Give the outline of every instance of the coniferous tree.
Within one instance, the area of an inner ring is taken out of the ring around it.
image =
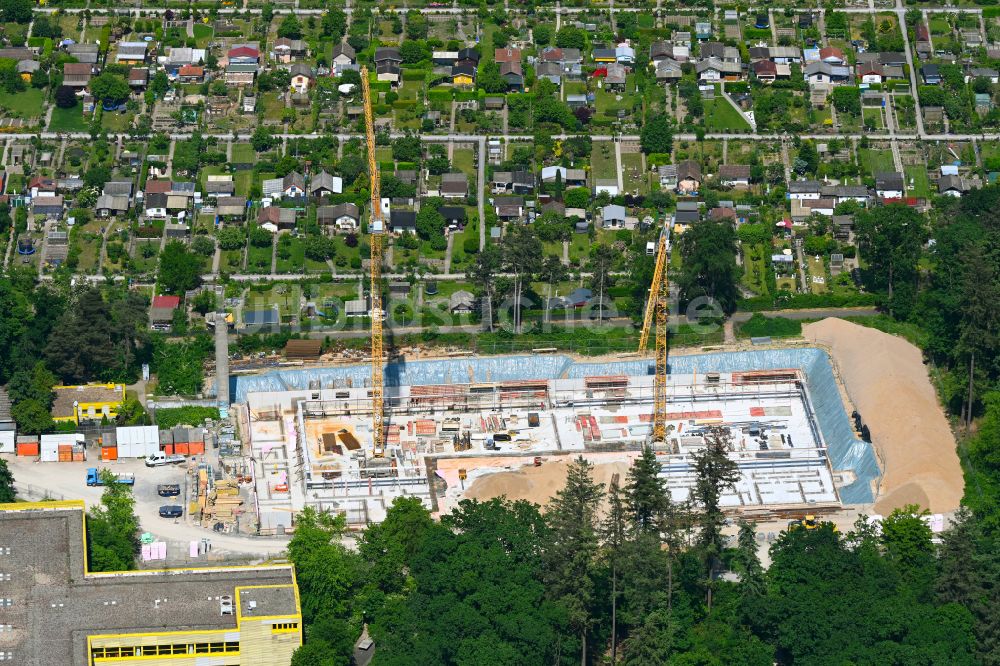
[[[592,480],[592,465],[581,456],[569,464],[566,484],[549,505],[545,520],[549,527],[549,539],[545,546],[544,558],[547,590],[550,597],[566,609],[571,625],[579,635],[581,646],[581,665],[587,664],[587,634],[592,623],[591,609],[594,591],[593,568],[599,545],[597,511],[603,496],[603,488]]]
[[[722,528],[725,522],[725,517],[721,507],[721,498],[724,491],[732,488],[739,478],[738,465],[727,456],[731,445],[731,436],[728,428],[713,428],[707,437],[705,448],[693,454],[696,481],[692,493],[700,508],[699,520],[700,524],[699,543],[708,568],[707,589],[708,608],[711,609],[715,567],[724,547]]]
[[[618,636],[617,623],[618,581],[619,560],[628,537],[627,527],[626,498],[624,492],[619,483],[617,473],[612,480],[607,493],[607,514],[601,526],[604,553],[610,567],[611,575],[611,661],[614,665],[617,660],[617,640]]]

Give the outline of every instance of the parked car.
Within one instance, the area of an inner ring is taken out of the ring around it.
[[[157,492],[160,497],[174,497],[180,495],[180,484],[161,484],[157,486]]]
[[[166,518],[178,518],[183,516],[183,508],[179,505],[164,505],[159,508],[159,516]]]
[[[162,452],[157,452],[159,453],[151,454],[145,458],[145,465],[148,467],[152,467],[173,464],[180,464],[185,462],[185,456],[176,454],[172,455],[168,455]]]

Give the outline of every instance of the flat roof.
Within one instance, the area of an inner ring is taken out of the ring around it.
[[[112,388],[102,385],[84,385],[80,386],[60,386],[54,388],[55,396],[52,409],[53,417],[66,417],[71,416],[75,413],[74,402],[83,403],[114,403],[123,401],[123,390],[121,385],[116,385]]]
[[[291,566],[257,566],[93,573],[85,571],[83,501],[44,502],[40,503],[0,504],[0,552],[4,553],[0,570],[11,577],[4,585],[4,597],[12,600],[9,606],[0,605],[0,624],[11,625],[11,630],[0,633],[0,650],[13,651],[17,663],[27,666],[89,663],[87,652],[88,636],[129,633],[161,633],[238,629],[238,615],[221,615],[220,596],[227,595],[249,599],[261,598],[269,616],[296,616],[299,611]]]

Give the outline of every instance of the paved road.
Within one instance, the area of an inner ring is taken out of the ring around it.
[[[156,485],[162,483],[186,483],[183,469],[175,467],[147,468],[138,460],[119,461],[108,463],[91,461],[84,463],[42,463],[5,456],[9,467],[15,478],[19,496],[29,499],[43,499],[35,489],[49,489],[54,497],[62,496],[68,499],[82,499],[90,506],[98,505],[103,489],[85,486],[86,468],[95,466],[108,467],[114,471],[135,473],[137,479],[134,494],[136,501],[136,512],[143,529],[166,541],[186,542],[210,538],[214,553],[249,555],[265,557],[281,555],[287,547],[287,539],[219,534],[191,524],[185,520],[162,519],[158,514],[159,507],[170,502],[156,495]]]

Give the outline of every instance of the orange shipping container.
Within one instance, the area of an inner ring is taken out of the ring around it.
[[[73,456],[72,451],[68,452],[58,452],[58,462],[72,462]]]
[[[38,456],[40,449],[39,442],[23,442],[17,444],[17,449],[16,454],[19,456]]]
[[[85,461],[85,453],[82,451],[72,453],[72,460],[75,462],[81,462]]]
[[[166,455],[173,455],[174,453],[174,445],[172,444],[165,444],[161,446],[163,451]]]
[[[204,442],[193,442],[188,445],[189,453],[191,455],[204,455]]]
[[[185,442],[183,443],[174,443],[174,454],[189,455],[189,444]]]
[[[58,454],[68,453],[72,454],[73,450],[73,444],[59,444],[58,447]]]
[[[108,446],[106,447],[102,447],[101,454],[101,460],[118,460],[117,447],[115,446]]]

